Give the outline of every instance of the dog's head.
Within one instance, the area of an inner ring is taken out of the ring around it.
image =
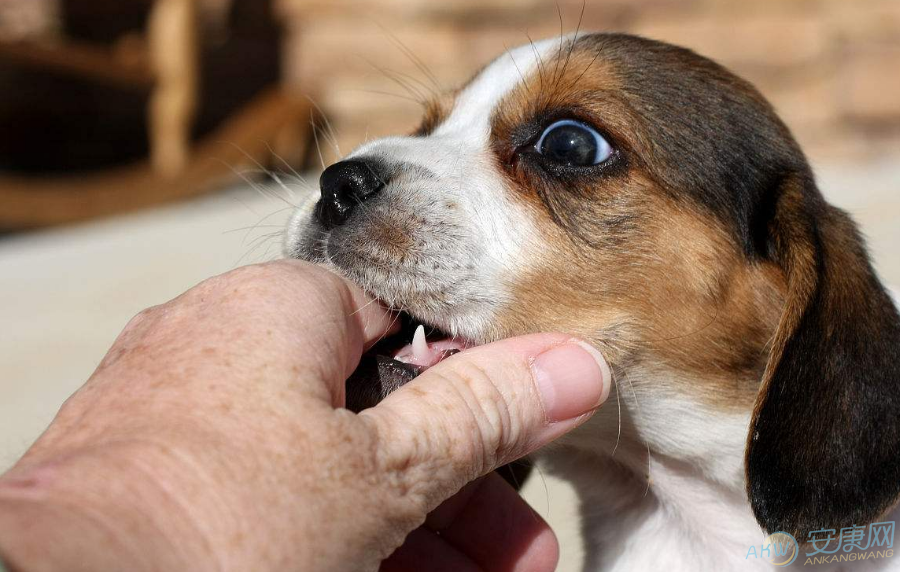
[[[545,41],[511,50],[478,73],[467,86],[432,102],[416,134],[370,141],[322,173],[320,201],[293,217],[287,236],[288,255],[328,263],[385,302],[433,329],[471,344],[534,331],[560,330],[588,338],[604,350],[619,379],[631,385],[620,393],[638,439],[657,452],[713,467],[720,457],[736,459],[731,476],[745,483],[756,518],[769,531],[788,531],[803,539],[810,530],[871,522],[894,503],[900,491],[900,366],[900,319],[868,263],[864,246],[850,219],[823,201],[804,156],[784,125],[754,87],[710,61],[684,49],[625,35],[591,35]]]

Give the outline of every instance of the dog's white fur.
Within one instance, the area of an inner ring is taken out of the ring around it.
[[[558,40],[549,40],[511,50],[491,64],[459,94],[448,118],[428,137],[389,137],[364,144],[345,158],[378,157],[403,167],[402,175],[390,181],[388,191],[400,195],[395,203],[405,205],[406,215],[427,216],[430,225],[411,229],[418,242],[417,254],[423,259],[444,258],[439,270],[422,273],[411,267],[398,285],[396,268],[390,282],[372,269],[350,276],[381,298],[400,307],[415,306],[415,313],[423,320],[449,333],[475,340],[487,339],[496,309],[509,301],[509,283],[529,266],[527,252],[538,244],[540,233],[532,218],[523,206],[509,199],[511,190],[494,166],[489,146],[490,116],[497,103],[540,64],[540,60],[560,44]],[[309,213],[299,210],[290,223],[286,242],[289,256],[296,256],[295,246],[303,243]],[[439,240],[441,244],[440,255],[428,248]],[[455,308],[451,316],[443,310],[448,302]],[[454,261],[446,261],[446,252],[453,252]],[[382,214],[396,218],[397,212]]]
[[[571,480],[580,496],[587,555],[586,571],[658,571],[662,559],[666,571],[717,571],[770,568],[762,559],[746,558],[750,546],[758,547],[766,536],[754,519],[745,492],[744,453],[750,413],[727,413],[690,399],[687,395],[663,389],[689,384],[690,380],[669,381],[667,371],[636,370],[615,372],[617,383],[606,405],[586,425],[541,453],[547,470]],[[389,281],[376,271],[335,266],[379,297],[409,309],[416,316],[452,334],[478,340],[491,338],[491,322],[498,308],[510,301],[509,284],[532,263],[528,253],[539,247],[541,235],[535,219],[522,204],[508,199],[510,188],[493,163],[489,141],[491,115],[500,100],[560,47],[560,40],[549,40],[511,50],[489,65],[457,98],[450,116],[427,137],[392,137],[369,142],[346,157],[378,157],[405,167],[402,175],[389,183],[393,208],[406,203],[408,210],[428,219],[428,228],[412,229],[423,260],[429,256],[428,242],[452,240],[454,261],[444,261],[439,268],[413,268]],[[305,242],[310,215],[307,209],[296,212],[286,235],[288,256],[303,256],[296,249]],[[900,569],[900,558],[852,563],[852,570]],[[446,312],[447,304],[430,299],[439,292],[452,302],[452,316]],[[459,206],[455,211],[446,210],[448,196]],[[794,566],[803,566],[804,546]],[[435,232],[449,232],[455,236],[436,236]],[[324,258],[334,263],[327,249]]]

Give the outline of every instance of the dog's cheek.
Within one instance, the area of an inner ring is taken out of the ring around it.
[[[654,371],[670,372],[656,381],[710,407],[732,410],[749,409],[755,397],[769,333],[776,323],[781,302],[778,272],[749,261],[726,230],[714,218],[698,209],[676,203],[651,189],[622,186],[617,202],[591,214],[596,219],[627,220],[633,222],[615,227],[616,233],[606,231],[608,225],[580,226],[581,231],[588,229],[587,242],[569,237],[557,225],[544,234],[534,270],[519,276],[511,290],[514,304],[504,309],[498,321],[509,334],[543,330],[565,331],[593,341],[604,351],[612,364],[653,365]]]
[[[647,258],[642,285],[635,284],[635,291],[641,294],[630,300],[634,312],[647,327],[641,336],[642,343],[658,362],[672,373],[669,389],[683,393],[715,409],[732,410],[747,410],[752,407],[765,363],[765,348],[777,320],[782,301],[779,286],[779,274],[770,266],[749,260],[732,234],[716,219],[701,209],[680,205],[664,210],[665,215],[658,219],[653,245],[654,256]],[[686,378],[693,380],[689,385],[677,380]]]
[[[523,166],[510,175],[519,190],[512,197],[532,212],[540,232],[535,234],[534,243],[521,255],[527,259],[515,270],[510,288],[513,304],[504,310],[503,321],[511,333],[551,329],[565,331],[599,341],[599,331],[628,323],[630,314],[627,298],[633,291],[646,264],[644,252],[652,249],[649,233],[657,208],[647,184],[625,177],[612,179],[585,176],[582,180],[563,185],[544,174],[537,167]]]

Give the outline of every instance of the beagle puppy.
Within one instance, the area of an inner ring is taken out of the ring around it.
[[[571,479],[580,495],[588,570],[723,570],[772,565],[772,559],[750,558],[747,550],[772,533],[785,532],[797,539],[803,561],[811,533],[867,525],[884,518],[900,494],[900,317],[869,263],[863,242],[848,215],[824,202],[807,161],[788,129],[754,87],[717,64],[686,49],[624,34],[592,34],[547,40],[507,51],[460,89],[430,102],[421,126],[411,135],[370,141],[321,173],[319,200],[297,210],[286,232],[286,255],[330,265],[405,316],[403,333],[377,347],[348,383],[350,406],[365,407],[455,351],[501,338],[540,331],[563,331],[588,339],[603,351],[613,369],[614,391],[606,405],[585,425],[541,453],[549,470]]]

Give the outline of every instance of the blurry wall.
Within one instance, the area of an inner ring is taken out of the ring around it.
[[[57,0],[0,0],[0,41],[19,40],[40,36],[55,34],[59,27],[59,8]]]
[[[630,32],[683,45],[715,59],[753,82],[770,99],[815,161],[864,160],[900,152],[900,0],[586,0],[582,30]],[[343,153],[368,137],[407,131],[417,124],[420,108],[397,82],[407,84],[412,90],[427,93],[429,81],[404,52],[408,50],[423,61],[446,89],[460,83],[505,49],[528,41],[559,34],[558,5],[566,33],[575,29],[583,2],[568,0],[278,0],[288,29],[286,55],[288,81],[313,97],[332,118]],[[330,147],[322,137],[323,152],[328,156]]]

